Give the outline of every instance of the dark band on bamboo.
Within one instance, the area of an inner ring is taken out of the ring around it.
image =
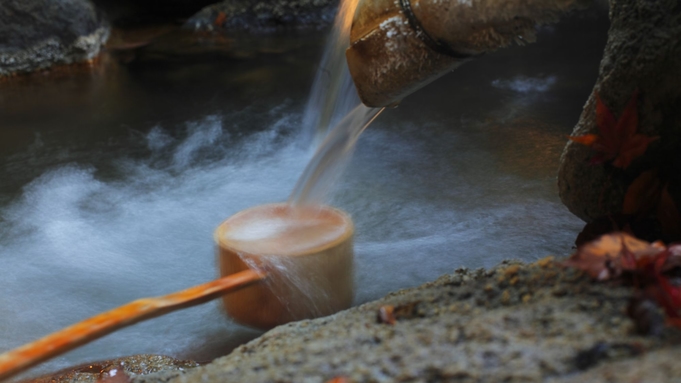
[[[446,43],[438,39],[435,39],[426,32],[422,25],[413,12],[411,5],[410,0],[399,0],[399,3],[411,27],[416,33],[417,37],[425,43],[429,48],[438,53],[459,59],[466,59],[472,57],[472,55],[460,53],[454,50]]]

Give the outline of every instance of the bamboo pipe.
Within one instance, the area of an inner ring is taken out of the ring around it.
[[[535,41],[535,28],[539,25],[556,21],[560,15],[570,10],[590,4],[593,0],[359,0],[350,32],[350,46],[346,52],[349,69],[363,104],[372,107],[390,106],[397,103],[410,94],[475,57],[515,43],[522,44]]]
[[[182,291],[159,297],[140,299],[82,321],[30,343],[0,355],[0,381],[7,379],[40,363],[82,345],[127,326],[174,311],[204,303],[230,292],[235,291],[265,279],[267,274],[260,271],[249,269],[200,285],[192,287]]]

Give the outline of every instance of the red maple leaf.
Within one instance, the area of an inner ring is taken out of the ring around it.
[[[222,12],[219,12],[215,19],[213,24],[217,27],[223,27],[224,23],[227,21],[227,17],[226,13],[221,11]]]
[[[631,270],[637,268],[637,261],[643,257],[655,255],[665,250],[664,245],[660,242],[650,243],[640,240],[625,233],[619,232],[603,235],[597,239],[580,246],[578,250],[565,263],[566,265],[584,270],[591,275],[594,279],[604,280],[619,276],[625,270]]]
[[[635,91],[618,120],[601,100],[600,96],[596,92],[596,122],[599,134],[588,134],[581,136],[569,136],[570,140],[590,147],[596,151],[589,163],[596,164],[612,161],[612,165],[619,168],[626,169],[632,161],[643,154],[651,142],[659,137],[651,137],[637,133],[638,127],[638,116],[637,107],[638,91]]]
[[[639,283],[649,281],[645,290],[648,295],[655,299],[660,306],[665,310],[668,322],[677,327],[681,327],[681,287],[677,284],[672,282],[672,280],[665,272],[675,268],[678,269],[681,264],[681,245],[672,245],[662,252],[652,256],[646,256],[636,261],[636,270],[638,271]]]
[[[678,273],[681,268],[681,244],[666,246],[660,242],[650,243],[643,241],[624,233],[618,232],[604,235],[597,239],[581,246],[564,264],[584,270],[595,279],[604,280],[619,276],[625,271],[633,277],[635,287],[647,297],[656,301],[664,310],[667,316],[667,322],[672,325],[681,328],[681,287],[675,279],[670,276]]]

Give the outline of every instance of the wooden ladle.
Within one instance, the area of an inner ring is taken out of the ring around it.
[[[249,269],[200,285],[160,297],[140,299],[82,321],[30,343],[0,355],[0,382],[44,361],[127,326],[174,311],[204,303],[219,297],[227,293],[235,291],[265,279],[268,275],[262,271]]]

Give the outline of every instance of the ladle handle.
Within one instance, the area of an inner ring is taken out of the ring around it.
[[[247,270],[161,297],[140,299],[82,321],[30,343],[0,355],[0,381],[4,380],[46,360],[101,337],[124,327],[177,310],[207,302],[229,292],[242,288],[266,278],[266,273],[254,270]]]

